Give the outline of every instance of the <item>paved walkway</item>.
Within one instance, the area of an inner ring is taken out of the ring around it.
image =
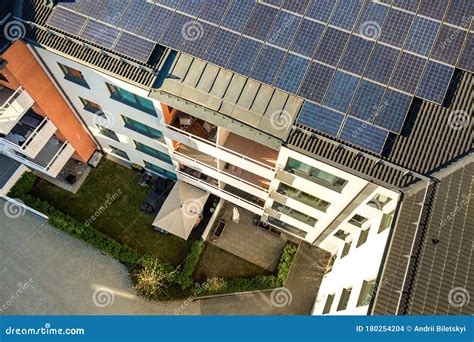
[[[233,206],[226,202],[221,210],[223,216],[215,222],[216,226],[220,220],[224,220],[226,224],[225,228],[220,237],[216,238],[212,231],[208,239],[210,243],[224,250],[256,265],[271,272],[275,271],[281,254],[286,243],[286,239],[273,234],[253,225],[253,220],[254,214],[243,209],[239,208],[240,218],[239,224],[232,221],[232,210]]]

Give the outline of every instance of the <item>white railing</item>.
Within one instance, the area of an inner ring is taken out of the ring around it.
[[[4,134],[8,134],[11,130],[18,122],[21,118],[31,107],[34,103],[34,101],[30,95],[20,86],[2,105],[0,108],[0,133]]]
[[[30,135],[21,146],[21,148],[29,157],[35,158],[53,136],[57,129],[55,125],[47,118],[45,118],[40,124]]]
[[[259,165],[260,166],[272,171],[275,172],[276,168],[262,162],[246,156],[240,153],[228,148],[211,141],[207,140],[185,131],[181,129],[168,124],[162,121],[161,123],[167,128],[185,136],[192,139],[205,143],[214,147],[218,149],[229,153],[242,159]]]
[[[75,151],[73,147],[66,141],[61,147],[45,168],[47,172],[56,177],[65,165],[70,158],[71,158]]]

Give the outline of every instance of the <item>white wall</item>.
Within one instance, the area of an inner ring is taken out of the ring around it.
[[[154,164],[166,170],[174,172],[174,166],[136,150],[133,140],[140,142],[162,152],[169,153],[166,144],[126,128],[121,116],[123,115],[156,129],[162,132],[162,126],[160,122],[162,118],[162,113],[160,102],[148,98],[148,91],[93,69],[44,49],[36,49],[36,51],[67,96],[76,110],[105,151],[110,152],[110,145],[125,151],[130,158],[130,162],[142,165],[144,160]],[[106,82],[148,99],[154,103],[156,113],[156,117],[115,100],[111,98]],[[100,105],[108,120],[103,120],[101,125],[114,131],[121,142],[116,141],[100,134],[96,124],[102,122],[96,115],[85,109],[79,97],[86,99]],[[64,74],[57,62],[80,71],[89,85],[89,89],[65,79]]]

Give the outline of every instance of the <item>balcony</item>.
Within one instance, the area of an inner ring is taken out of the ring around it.
[[[227,162],[224,166],[224,172],[240,179],[246,182],[256,186],[263,190],[268,190],[270,185],[271,181],[267,179],[246,170],[238,167]]]
[[[20,120],[25,113],[29,110],[34,103],[34,101],[28,93],[20,86],[15,92],[5,87],[0,90],[0,104],[2,104],[0,108],[0,133],[5,135],[9,133],[13,128]]]
[[[9,146],[14,149],[30,158],[36,158],[40,152],[46,145],[57,130],[56,126],[47,118],[42,117],[33,113],[29,112],[20,119],[20,120],[4,138]]]
[[[217,127],[209,123],[179,111],[178,111],[171,125],[171,126],[180,130],[188,133],[201,139],[211,142],[216,143],[217,139]]]

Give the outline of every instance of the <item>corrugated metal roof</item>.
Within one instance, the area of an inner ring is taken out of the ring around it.
[[[423,175],[427,175],[447,163],[465,154],[472,149],[472,130],[473,126],[472,113],[474,77],[472,73],[459,73],[455,79],[448,95],[448,105],[442,106],[424,101],[419,101],[413,105],[407,122],[400,136],[396,138],[384,153],[381,159]],[[413,181],[414,177],[406,176],[404,172],[386,165],[377,164],[377,158],[369,157],[362,155],[357,151],[339,149],[334,140],[330,139],[317,139],[318,134],[313,130],[305,126],[296,124],[293,128],[287,141],[288,145],[318,159],[324,160],[338,167],[346,169],[370,179],[384,184],[388,184],[398,187],[404,187]]]

